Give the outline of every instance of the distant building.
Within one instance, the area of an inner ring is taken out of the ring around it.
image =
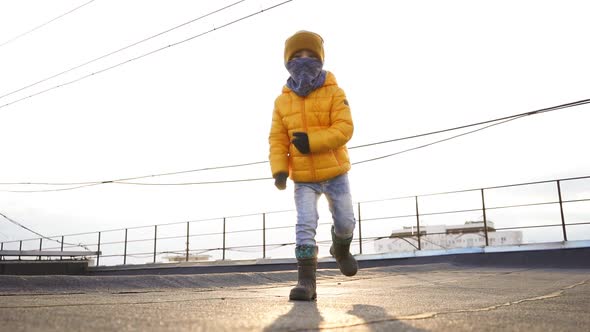
[[[420,227],[420,235],[421,249],[426,250],[434,250],[458,248],[477,247],[485,246],[484,222],[480,221],[468,221],[463,225],[435,225]],[[404,227],[400,230],[393,230],[389,238],[376,240],[374,245],[376,252],[404,252],[418,250],[418,239],[417,228],[414,226]],[[496,231],[492,221],[487,221],[488,243],[491,246],[508,245],[517,245],[522,243],[522,231]]]

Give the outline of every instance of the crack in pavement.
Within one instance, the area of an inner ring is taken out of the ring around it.
[[[541,301],[562,296],[565,292],[567,290],[586,284],[590,279],[588,279],[562,288],[556,291],[544,295],[517,300],[490,306],[481,308],[452,310],[443,312],[429,312],[386,318],[367,321],[363,322],[363,323],[327,326],[319,327],[311,330],[315,331],[332,329],[336,329],[367,325],[386,322],[417,320],[421,320],[435,318],[439,316],[459,313],[482,312],[491,311],[499,308],[512,306],[527,302]],[[311,329],[298,329],[297,331],[307,331]]]
[[[33,305],[11,306],[0,306],[0,309],[15,309],[38,308],[64,307],[81,306],[95,306],[118,305],[134,305],[151,304],[166,303],[185,302],[211,300],[222,300],[241,299],[244,297],[218,297],[190,299],[176,300],[147,301],[131,302],[116,302],[94,303],[75,303],[65,304],[43,305]],[[113,292],[108,294],[126,296],[131,295],[155,293],[160,293],[164,291],[134,291],[130,292],[125,291],[121,292]],[[188,293],[201,293],[214,292],[214,289],[206,289],[202,290],[194,290]],[[81,295],[79,294],[86,295],[94,293],[70,293],[66,294],[40,294],[43,295]],[[259,296],[252,296],[247,298],[267,298],[267,295],[261,295]]]
[[[172,300],[150,301],[126,302],[90,303],[76,303],[64,304],[42,305],[34,305],[12,306],[0,306],[0,309],[27,309],[42,308],[65,307],[89,306],[130,305],[158,304],[171,303],[192,302],[201,301],[218,300],[222,301],[227,300],[234,300],[243,299],[243,297],[214,297],[212,298],[200,298],[194,299]],[[268,296],[255,296],[251,297],[248,297],[249,299],[254,298],[268,298]]]
[[[10,293],[0,294],[0,297],[15,297],[24,296],[22,297],[31,296],[35,297],[38,296],[46,296],[75,295],[79,295],[88,294],[85,292],[62,292],[64,293],[57,292],[54,292],[50,293]]]
[[[114,295],[132,295],[139,294],[162,293],[168,293],[164,290],[124,290],[122,291],[117,291],[107,292],[99,291],[77,292],[62,292],[40,293],[12,293],[0,294],[0,297],[27,297],[50,296],[58,296],[81,295],[87,295],[104,294],[106,293]],[[195,293],[210,292],[215,291],[215,289],[209,288],[202,288],[204,289],[192,290],[191,289],[190,293]]]

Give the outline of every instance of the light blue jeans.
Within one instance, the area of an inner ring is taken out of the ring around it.
[[[334,227],[334,231],[337,237],[343,239],[352,237],[355,226],[355,220],[349,183],[347,173],[326,181],[317,183],[311,183],[295,182],[294,194],[297,213],[296,236],[296,246],[316,246],[315,236],[319,217],[317,209],[317,204],[319,199],[322,194],[326,196],[332,216]]]

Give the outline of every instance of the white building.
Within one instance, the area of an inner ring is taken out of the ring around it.
[[[482,247],[486,244],[485,240],[484,225],[482,221],[469,221],[462,225],[433,225],[420,227],[420,246],[422,250],[435,250],[472,247]],[[416,226],[411,226],[398,230],[394,230],[388,238],[376,240],[374,245],[376,252],[404,252],[418,250],[418,236]],[[522,231],[496,231],[493,222],[487,220],[488,246],[511,245],[517,245],[522,243]]]

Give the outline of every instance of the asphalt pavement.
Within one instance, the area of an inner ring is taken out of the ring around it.
[[[198,274],[67,276],[0,276],[0,331],[298,331],[584,331],[588,331],[590,324],[590,268],[553,268],[518,266],[484,266],[443,263],[400,265],[393,263],[389,266],[365,267],[354,277],[343,277],[336,269],[326,268],[318,270],[318,300],[313,302],[295,302],[287,300],[289,291],[296,281],[296,271],[239,272]]]

